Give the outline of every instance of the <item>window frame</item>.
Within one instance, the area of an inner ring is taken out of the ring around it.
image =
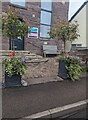
[[[44,11],[51,14],[51,24],[49,25],[50,24],[41,23],[41,16],[40,19],[40,27],[42,25],[47,26],[49,26],[51,30],[52,22],[52,11],[46,10],[47,9],[42,9],[41,7],[41,11]],[[45,39],[50,40],[50,37],[44,37],[40,36],[40,39],[43,39],[41,40]],[[52,8],[50,9],[52,10]],[[52,6],[51,5],[51,7],[52,7]],[[40,29],[41,29],[42,28],[40,28]]]
[[[47,9],[48,8],[43,8],[42,5],[42,1],[41,3],[41,9],[43,10],[50,11],[51,13],[52,9],[52,2],[51,5],[51,10]]]
[[[72,47],[82,47],[82,46],[81,42],[80,44],[72,44]]]
[[[41,9],[41,14],[42,12],[49,13],[51,18],[52,20],[52,12],[50,11],[45,10]],[[40,21],[40,24],[43,24],[51,26],[51,22],[52,22],[51,20],[50,24],[46,23]],[[41,16],[40,19],[41,21]]]
[[[40,24],[40,31],[41,29],[41,25],[45,27],[50,27],[51,30],[51,25]],[[40,38],[41,38],[44,39],[42,38],[49,39],[51,38],[49,37],[42,37],[40,34]],[[41,35],[41,32],[40,33]]]
[[[27,11],[27,5],[25,0],[25,6],[23,6],[13,3],[10,1],[10,5],[14,7],[22,9],[26,9]]]

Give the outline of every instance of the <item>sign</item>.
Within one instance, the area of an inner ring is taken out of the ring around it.
[[[27,29],[30,30],[30,33],[28,33],[28,38],[38,38],[38,28],[34,27],[30,28]]]

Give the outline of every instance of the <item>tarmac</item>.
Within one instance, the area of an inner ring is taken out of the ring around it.
[[[42,117],[46,117],[46,116],[50,118],[51,114],[50,111],[53,110],[55,111],[51,113],[53,114],[59,110],[60,111],[63,107],[63,105],[65,109],[66,108],[70,105],[70,106],[72,105],[74,106],[75,104],[80,106],[81,105],[86,104],[87,96],[87,76],[83,76],[79,81],[73,82],[69,80],[55,81],[57,80],[45,83],[38,84],[32,85],[28,85],[27,87],[23,87],[7,88],[3,88],[2,91],[2,118],[17,118],[21,119],[26,118],[30,118],[30,116],[32,116],[41,113],[39,114],[44,113],[41,115],[45,114],[46,115]],[[45,113],[48,112],[49,114]]]

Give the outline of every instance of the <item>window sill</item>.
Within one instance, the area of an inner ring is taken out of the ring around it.
[[[43,41],[47,41],[54,40],[49,38],[44,38],[40,37],[39,40]]]

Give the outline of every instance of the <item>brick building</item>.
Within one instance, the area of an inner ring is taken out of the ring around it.
[[[68,12],[69,4],[66,2],[35,2],[24,2],[24,0],[23,1],[22,3],[18,2],[19,3],[14,3],[13,0],[10,1],[12,2],[2,2],[2,12],[5,13],[7,11],[8,7],[8,6],[12,6],[17,13],[20,19],[25,21],[29,26],[33,28],[37,28],[37,32],[38,36],[36,37],[28,37],[27,35],[25,39],[16,40],[15,49],[20,50],[30,50],[28,51],[40,54],[41,52],[42,45],[46,42],[48,44],[52,45],[56,45],[58,46],[58,50],[61,50],[63,45],[62,46],[62,42],[57,40],[58,39],[50,39],[48,34],[47,34],[52,26],[52,25],[57,23],[62,20],[68,20]],[[9,40],[9,39],[4,36],[3,35],[2,44],[2,49],[4,50],[8,50],[10,45]],[[48,0],[50,1],[52,0]]]

